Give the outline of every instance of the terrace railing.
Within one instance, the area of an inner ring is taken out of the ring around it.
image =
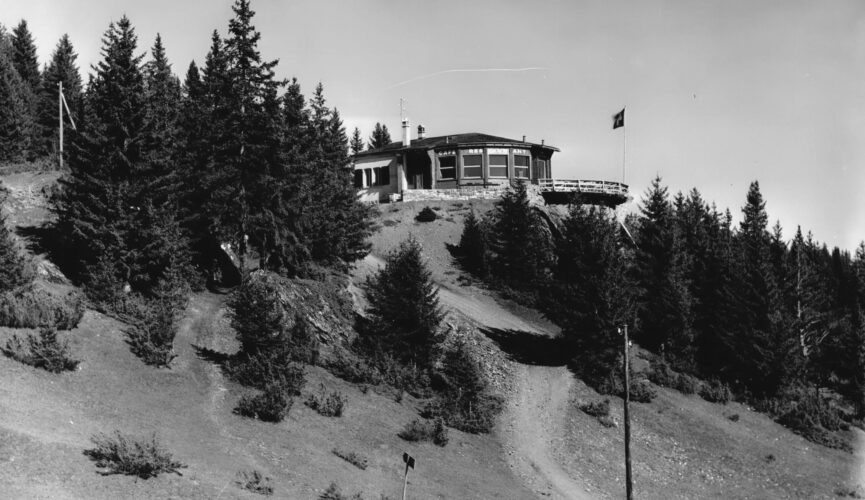
[[[572,192],[610,195],[628,197],[628,186],[622,183],[606,181],[586,180],[543,179],[538,179],[536,182],[542,192]]]

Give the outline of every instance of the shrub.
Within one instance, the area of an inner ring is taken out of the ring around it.
[[[368,459],[364,456],[353,451],[349,452],[344,451],[337,448],[332,449],[332,453],[362,470],[366,469],[368,465]]]
[[[128,342],[133,353],[140,358],[147,364],[166,368],[176,356],[173,349],[173,344],[177,329],[178,311],[167,301],[140,299],[143,301],[138,310],[131,326],[126,332]]]
[[[286,323],[285,312],[279,300],[278,289],[275,283],[266,279],[246,279],[234,292],[231,296],[228,303],[231,317],[231,326],[235,329],[238,340],[241,344],[241,353],[251,356],[270,351],[284,341],[284,336]]]
[[[448,435],[448,431],[444,424],[444,420],[439,416],[434,422],[432,439],[433,443],[440,447],[444,447],[448,443],[449,439]]]
[[[287,394],[286,389],[278,384],[270,384],[260,394],[253,396],[248,395],[241,398],[234,410],[236,414],[247,417],[254,418],[267,422],[281,422],[288,413],[293,403],[293,399]]]
[[[733,414],[732,414],[727,417],[731,422],[738,422],[740,419],[740,415],[737,413]]]
[[[630,400],[635,402],[644,403],[649,403],[657,396],[657,392],[647,380],[637,380],[630,386]]]
[[[342,379],[352,383],[361,384],[369,384],[378,385],[382,380],[382,375],[375,367],[366,360],[355,355],[341,350],[336,350],[332,359],[327,363],[326,367],[330,373]]]
[[[714,403],[727,404],[732,398],[732,394],[728,386],[724,383],[716,379],[714,379],[700,386],[699,395],[705,400]]]
[[[306,381],[306,372],[301,364],[292,362],[287,350],[283,348],[271,353],[263,353],[251,356],[240,353],[228,361],[225,368],[229,377],[241,384],[263,390],[271,385],[277,385],[285,390],[287,394],[294,396],[299,395]]]
[[[327,393],[325,386],[321,383],[319,394],[310,394],[306,400],[305,404],[322,415],[332,417],[340,417],[343,413],[346,400],[339,391],[335,391]]]
[[[53,373],[75,370],[80,361],[72,359],[69,354],[68,342],[58,340],[55,328],[42,328],[38,336],[29,334],[23,342],[16,334],[9,339],[3,352],[7,356],[18,361],[37,368],[41,368]]]
[[[470,272],[482,277],[487,276],[489,272],[489,256],[488,231],[480,219],[476,217],[474,211],[471,211],[465,221],[464,226],[459,245],[459,250],[462,255],[462,262],[465,268]]]
[[[321,500],[363,500],[362,494],[358,493],[351,496],[348,496],[342,493],[340,489],[336,483],[332,482],[329,487],[325,490],[319,498]]]
[[[834,492],[837,497],[848,498],[860,499],[865,498],[865,491],[863,491],[861,486],[858,485],[854,487],[844,486],[837,487]]]
[[[809,440],[828,447],[848,450],[852,449],[850,443],[833,432],[846,429],[850,427],[842,419],[840,410],[817,394],[812,388],[796,387],[783,392],[781,396],[768,402],[761,402],[761,406],[776,418],[777,422]]]
[[[684,394],[689,395],[697,393],[701,387],[700,381],[696,378],[690,375],[683,373],[679,373],[675,381],[674,389]]]
[[[608,415],[603,415],[598,417],[597,418],[598,422],[605,427],[609,428],[616,427],[617,425],[614,419]]]
[[[658,362],[652,364],[652,369],[648,374],[648,379],[652,382],[659,386],[671,388],[675,386],[678,378],[678,374],[672,370],[668,363],[663,360],[659,360]]]
[[[268,496],[273,494],[273,488],[270,483],[271,478],[264,476],[256,470],[250,471],[252,472],[242,471],[238,472],[238,480],[235,482],[242,488],[257,494]]]
[[[481,374],[481,369],[468,352],[464,345],[458,344],[455,348],[446,352],[442,361],[442,371],[435,374],[437,389],[437,396],[423,408],[422,416],[429,418],[441,417],[447,425],[465,432],[474,433],[487,433],[493,428],[496,416],[500,413],[502,406],[502,399],[490,393],[487,383]]]
[[[187,467],[180,462],[174,460],[171,454],[158,443],[155,434],[148,440],[136,440],[115,430],[114,436],[99,434],[91,437],[91,441],[95,444],[95,448],[87,450],[83,453],[96,462],[97,466],[108,470],[103,474],[120,474],[133,475],[145,479],[156,476],[161,473],[172,472],[181,475],[178,469]]]
[[[77,326],[84,314],[84,304],[82,296],[77,292],[72,291],[64,295],[59,295],[50,292],[43,287],[32,284],[0,294],[0,326],[5,326],[13,328],[33,328],[52,327],[61,330],[68,330]]]
[[[610,411],[610,403],[609,399],[603,399],[605,400],[594,401],[586,403],[580,404],[579,407],[583,412],[591,416],[597,417],[608,416]]]
[[[427,206],[421,210],[415,218],[416,222],[425,222],[423,223],[435,221],[438,217],[437,212]]]

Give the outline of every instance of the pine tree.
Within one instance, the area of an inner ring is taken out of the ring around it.
[[[509,286],[516,289],[529,290],[540,288],[553,262],[553,251],[551,235],[546,227],[545,222],[529,202],[527,189],[524,183],[518,183],[512,188],[507,190],[496,203],[490,235],[490,247],[493,253],[492,264],[492,272]]]
[[[13,57],[13,62],[22,80],[27,86],[32,94],[37,93],[40,82],[40,74],[34,39],[28,28],[26,20],[21,20],[19,24],[14,28],[12,33]]]
[[[8,162],[21,160],[30,155],[30,148],[32,136],[33,124],[31,109],[32,96],[27,84],[20,76],[13,61],[14,51],[10,38],[6,33],[4,29],[0,24],[0,107],[3,111],[0,115],[0,161]]]
[[[561,239],[556,242],[558,262],[544,312],[561,327],[563,335],[569,342],[575,366],[583,379],[601,391],[615,392],[617,363],[620,357],[622,339],[617,333],[618,329],[633,322],[636,289],[627,272],[629,257],[622,245],[620,227],[613,214],[603,208],[573,204],[563,226]]]
[[[369,280],[366,287],[370,305],[369,313],[371,320],[366,339],[375,346],[405,361],[412,361],[423,367],[428,365],[432,349],[435,344],[439,326],[444,316],[439,305],[437,289],[432,281],[431,274],[423,260],[420,245],[415,239],[410,238],[389,254],[384,268]]]
[[[352,155],[356,155],[364,150],[365,145],[363,140],[359,128],[355,127],[350,140],[350,149]]]
[[[138,232],[135,222],[136,214],[142,205],[136,205],[141,189],[138,178],[146,169],[142,140],[146,117],[143,76],[141,70],[141,56],[136,55],[137,37],[129,20],[124,16],[118,23],[110,25],[103,40],[103,59],[96,67],[96,76],[88,90],[86,115],[80,134],[72,134],[72,145],[69,164],[70,172],[59,181],[63,187],[53,200],[53,209],[57,215],[56,229],[63,243],[69,271],[76,278],[105,275],[101,270],[91,268],[99,263],[111,262],[115,279],[122,283],[136,281],[132,259],[135,249],[130,247],[129,238]]]
[[[681,238],[677,238],[677,220],[683,219],[683,214],[674,213],[667,196],[667,189],[661,185],[661,177],[656,177],[645,194],[641,211],[642,215],[637,236],[638,247],[635,262],[639,282],[643,290],[639,312],[639,338],[645,347],[654,350],[665,348],[682,357],[690,345],[690,317],[688,294],[682,262],[685,252]],[[680,205],[683,212],[687,203]],[[691,362],[688,358],[682,362]]]
[[[489,271],[489,250],[487,229],[479,218],[477,218],[473,209],[466,218],[460,241],[459,248],[463,256],[463,265],[469,271],[481,277],[486,277]]]
[[[64,95],[71,112],[76,115],[76,121],[80,121],[77,116],[81,110],[82,102],[82,82],[76,62],[77,56],[68,35],[64,34],[59,41],[43,74],[38,96],[38,123],[41,134],[39,149],[42,153],[59,153],[58,110],[58,98],[59,84],[62,83]],[[64,116],[64,121],[69,119]]]
[[[378,149],[388,145],[391,143],[391,138],[387,126],[377,122],[370,138],[369,139],[369,144],[368,149]]]

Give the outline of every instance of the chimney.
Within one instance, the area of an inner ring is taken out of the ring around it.
[[[526,135],[523,135],[522,138],[522,142],[526,142]]]
[[[419,124],[417,128],[417,139],[422,141],[425,137],[425,129],[423,125]]]
[[[410,129],[410,124],[408,118],[404,118],[402,121],[403,143],[403,146],[408,146],[411,144]]]
[[[541,144],[543,146],[545,141],[546,140],[542,139]]]

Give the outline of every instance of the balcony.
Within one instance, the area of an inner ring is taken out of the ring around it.
[[[539,179],[532,182],[537,184],[544,199],[548,204],[567,204],[571,202],[576,194],[581,203],[588,204],[604,205],[613,208],[627,201],[629,197],[627,184],[607,181],[585,180]]]

